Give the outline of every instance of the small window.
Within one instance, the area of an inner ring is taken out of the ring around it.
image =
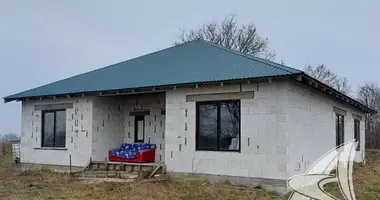
[[[338,113],[337,112],[335,116],[336,122],[336,145],[337,147],[343,144],[344,142],[344,115]]]
[[[196,112],[197,116],[196,139],[197,137],[196,148],[198,150],[221,151],[240,151],[240,101],[222,101],[218,102],[197,102],[197,110]]]
[[[50,111],[43,111],[42,114],[42,147],[65,147],[66,141],[66,111],[64,110],[58,110],[52,111],[48,110]]]
[[[357,149],[355,150],[360,151],[360,120],[356,119],[354,121],[354,133],[355,141],[358,142]]]

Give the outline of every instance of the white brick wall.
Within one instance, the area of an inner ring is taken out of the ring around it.
[[[146,110],[150,110],[150,115],[144,116],[145,124],[144,130],[145,134],[145,141],[143,141],[147,143],[149,142],[157,145],[156,154],[155,158],[156,162],[164,162],[165,150],[164,135],[165,137],[165,115],[161,115],[161,110],[165,110],[165,94],[161,93],[156,94],[149,94],[134,96],[130,96],[126,97],[123,101],[124,105],[124,141],[127,143],[134,143],[135,139],[135,116],[130,116],[130,111]]]
[[[46,100],[30,101],[22,101],[22,108],[21,158],[23,163],[25,163],[59,165],[64,165],[68,166],[70,163],[69,157],[72,156],[72,166],[82,166],[86,165],[91,154],[91,135],[92,129],[91,125],[92,113],[92,98],[71,98],[69,99]],[[34,105],[58,104],[56,103],[73,103],[73,109],[66,109],[66,146],[67,150],[47,150],[41,149],[41,119],[42,121],[41,111],[36,111]]]
[[[100,97],[94,98],[93,103],[93,119],[92,130],[93,130],[91,155],[93,161],[101,161],[108,160],[108,150],[112,148],[118,148],[124,140],[124,105],[121,96],[115,96],[113,97]]]
[[[168,91],[166,98],[167,103],[166,110],[166,147],[165,151],[166,157],[165,161],[168,171],[190,173],[200,173],[235,176],[276,178],[282,179],[287,177],[286,165],[287,155],[283,152],[276,153],[284,149],[284,140],[277,140],[277,134],[281,127],[273,127],[281,125],[276,121],[282,121],[284,117],[283,114],[286,107],[280,100],[285,99],[285,93],[282,89],[282,85],[275,83],[261,83],[241,86],[243,91],[254,91],[255,99],[247,99],[241,100],[241,153],[229,152],[217,152],[195,151],[195,102],[186,102],[186,95],[211,93],[218,92],[237,92],[241,90],[239,85],[231,86],[203,87],[191,89],[180,89],[173,91]],[[186,109],[188,114],[186,118],[185,114]],[[187,125],[187,130],[184,129],[186,123]],[[250,143],[248,146],[248,139]]]
[[[190,173],[201,173],[222,175],[285,179],[292,175],[301,173],[320,156],[335,146],[335,122],[333,110],[334,106],[346,110],[345,125],[345,141],[353,139],[353,119],[352,114],[363,115],[358,110],[336,101],[326,95],[294,82],[276,82],[270,83],[266,82],[241,85],[242,91],[254,91],[254,99],[241,99],[241,153],[229,152],[217,152],[195,151],[195,102],[186,102],[186,95],[222,92],[240,92],[240,86],[222,86],[181,89],[166,92],[166,100],[164,94],[151,94],[128,96],[59,99],[55,100],[26,101],[22,102],[22,125],[21,156],[22,162],[28,163],[62,165],[69,165],[69,156],[72,155],[72,166],[85,166],[91,156],[93,160],[103,160],[107,157],[108,149],[120,147],[121,142],[134,143],[134,116],[129,116],[129,112],[136,110],[150,110],[151,114],[145,117],[145,141],[157,144],[156,161],[165,161],[168,171]],[[63,103],[72,102],[74,107],[66,110],[66,144],[67,150],[41,150],[41,111],[34,110],[35,105]],[[362,151],[357,152],[357,161],[362,161],[364,146],[364,116],[361,125],[361,145]],[[166,116],[161,115],[161,110],[166,107]]]
[[[112,148],[118,148],[123,143],[134,143],[135,117],[130,115],[130,111],[146,110],[150,110],[150,115],[145,116],[145,143],[149,142],[157,145],[156,154],[156,161],[164,161],[164,150],[165,148],[163,135],[165,130],[165,116],[161,115],[161,111],[165,106],[165,94],[144,94],[146,95],[126,96],[102,97],[94,98],[93,127],[92,160],[101,161],[108,159],[108,150]]]
[[[300,172],[304,172],[313,162],[336,145],[335,119],[335,115],[333,111],[333,107],[337,107],[346,111],[346,115],[344,118],[344,136],[346,142],[350,140],[354,139],[354,122],[353,113],[362,117],[360,130],[361,136],[361,151],[357,152],[356,155],[355,160],[359,162],[363,161],[365,145],[364,114],[360,111],[347,105],[336,101],[330,97],[314,90],[310,90],[307,86],[294,82],[292,82],[287,89],[287,103],[289,107],[289,129],[285,133],[291,137],[290,143],[287,147],[287,153],[291,155],[288,164],[288,169],[289,175],[299,174]]]
[[[165,94],[152,94],[133,96],[95,97],[91,98],[78,98],[32,101],[24,101],[22,104],[22,123],[21,154],[22,162],[26,163],[60,165],[70,165],[69,157],[71,154],[72,160],[72,166],[84,166],[88,163],[90,158],[95,161],[103,161],[108,158],[108,150],[112,148],[119,148],[122,142],[134,143],[134,116],[129,116],[129,112],[142,109],[151,111],[150,115],[145,116],[145,142],[149,142],[157,144],[156,161],[164,161],[165,146],[164,142],[165,130],[165,115],[161,115],[161,110],[165,109]],[[41,149],[41,111],[34,110],[35,105],[57,104],[58,103],[73,103],[73,109],[66,109],[66,146],[67,150],[53,150]],[[140,102],[136,105],[137,100]]]
[[[348,111],[345,120],[345,137],[346,141],[353,138],[353,122],[352,113],[354,109],[331,100],[325,95],[314,91],[304,86],[299,86],[292,82],[269,82],[246,84],[242,85],[242,91],[254,91],[254,99],[241,99],[241,153],[229,152],[217,152],[195,151],[195,102],[186,102],[186,95],[222,92],[240,92],[240,85],[232,86],[202,87],[191,89],[179,89],[166,92],[166,116],[165,161],[168,171],[174,172],[195,173],[279,179],[287,179],[290,175],[302,173],[316,159],[335,146],[335,121],[333,117],[333,105]],[[363,120],[361,134],[364,143],[364,122]],[[184,116],[187,110],[188,116]]]

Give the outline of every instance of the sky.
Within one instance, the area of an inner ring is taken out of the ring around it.
[[[287,65],[301,70],[307,65],[323,64],[340,75],[347,77],[354,91],[362,83],[370,81],[378,82],[380,78],[380,67],[378,66],[380,41],[380,1],[376,0],[355,1],[351,0],[320,0],[316,1],[294,0],[281,1],[275,0],[244,0],[227,1],[223,0],[193,1],[168,0],[154,1],[123,1],[73,0],[59,1],[37,0],[31,1],[0,1],[0,98],[65,78],[126,60],[171,46],[182,30],[196,28],[209,21],[222,20],[231,14],[236,14],[237,21],[242,24],[254,23],[260,35],[269,39],[269,47],[276,52],[277,61],[284,60]],[[0,102],[0,133],[13,133],[20,134],[21,124],[21,102],[6,103]]]

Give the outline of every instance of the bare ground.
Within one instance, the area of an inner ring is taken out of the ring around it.
[[[218,199],[229,199],[233,200],[248,199],[264,200],[281,199],[286,199],[286,197],[280,197],[272,193],[269,193],[259,188],[252,188],[234,187],[227,183],[211,184],[203,181],[195,177],[185,180],[173,179],[163,182],[153,183],[113,183],[87,184],[75,178],[68,174],[59,174],[46,171],[21,172],[18,168],[13,165],[9,157],[3,157],[0,163],[0,199],[22,199],[82,199],[86,200],[99,199],[119,200],[124,199],[130,199],[137,200],[142,199],[146,200],[151,199],[186,199],[190,200],[201,199],[209,200]],[[363,167],[359,166],[355,166],[355,191],[359,200],[371,200],[380,199],[380,152],[370,152],[367,157],[367,164]],[[334,195],[338,196],[339,190],[335,185],[329,185],[328,190]]]

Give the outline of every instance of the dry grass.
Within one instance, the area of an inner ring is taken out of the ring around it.
[[[380,151],[371,151],[366,153],[366,161],[367,163],[363,166],[357,165],[359,164],[354,165],[354,189],[358,200],[375,200],[380,199]],[[341,194],[338,185],[334,183],[326,187],[326,190],[336,197],[340,199],[344,199]]]
[[[12,145],[13,144],[9,143],[0,142],[0,154],[1,156],[9,154],[11,154],[12,150]]]
[[[227,183],[213,184],[208,183],[196,178],[192,178],[184,180],[173,179],[166,182],[154,183],[106,183],[94,185],[87,185],[80,182],[68,174],[59,174],[46,171],[22,172],[10,163],[9,158],[1,160],[0,169],[0,199],[81,199],[87,200],[98,199],[132,199],[136,200],[143,199],[145,200],[150,199],[198,199],[226,199],[241,200],[239,199],[259,200],[286,199],[267,192],[258,187],[255,189],[249,189],[238,187],[233,187]],[[367,155],[368,162],[365,167],[355,166],[355,188],[358,199],[363,200],[380,199],[380,152],[376,153],[372,152]],[[335,194],[338,190],[330,186],[330,191]]]
[[[60,174],[47,171],[34,171],[22,172],[16,168],[8,161],[2,161],[0,169],[0,199],[81,199],[85,200],[102,199],[116,200],[125,199],[143,200],[152,199],[190,199],[231,199],[235,200],[244,199],[249,199],[266,200],[277,199],[276,195],[266,192],[261,189],[255,189],[249,190],[247,189],[235,188],[227,184],[210,184],[195,178],[185,180],[173,179],[165,182],[155,183],[107,183],[86,185],[80,182],[68,174]]]

